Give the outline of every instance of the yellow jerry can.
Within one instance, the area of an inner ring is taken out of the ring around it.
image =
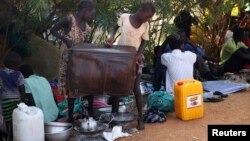
[[[204,113],[203,94],[203,89],[202,84],[201,82],[194,79],[188,79],[186,80],[182,80],[175,82],[174,89],[174,102],[176,117],[181,119],[184,120],[190,120],[200,118],[202,118]]]

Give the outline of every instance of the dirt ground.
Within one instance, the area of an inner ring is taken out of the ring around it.
[[[130,137],[122,138],[118,139],[118,141],[207,141],[208,135],[207,136],[208,125],[213,124],[220,124],[224,125],[233,124],[250,124],[250,111],[249,113],[250,105],[250,90],[248,90],[231,94],[223,101],[215,103],[205,102],[204,105],[204,117],[200,119],[196,119],[187,121],[183,121],[175,117],[175,113],[167,113],[167,120],[163,123],[159,123],[145,124],[145,129],[134,134]],[[131,124],[132,128],[136,126],[136,122]]]

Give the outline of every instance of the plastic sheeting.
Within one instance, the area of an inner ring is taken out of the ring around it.
[[[233,93],[238,91],[243,90],[249,87],[249,84],[247,83],[237,83],[232,81],[226,80],[220,80],[216,81],[204,81],[203,84],[203,89],[206,91],[213,92],[218,91],[224,94],[228,94]]]

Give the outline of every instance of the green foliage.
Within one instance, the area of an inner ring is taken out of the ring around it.
[[[203,40],[200,44],[205,50],[206,52],[209,56],[218,57],[221,49],[221,47],[224,42],[224,36],[229,26],[231,18],[231,11],[233,7],[237,6],[241,9],[243,5],[247,2],[243,0],[226,0],[222,1],[218,0],[216,1],[202,1],[199,3],[199,7],[195,7],[197,8],[191,12],[193,12],[198,11],[198,15],[197,13],[193,16],[196,16],[199,21],[198,23],[203,33],[199,36],[204,39]]]
[[[49,14],[51,9],[49,8],[51,8],[47,0],[19,0],[15,1],[12,1],[6,2],[10,5],[12,5],[12,8],[17,12],[15,18],[15,22],[16,20],[18,27],[19,25],[18,29],[23,30],[32,30],[33,32],[37,32],[35,31],[40,29],[39,28],[43,27],[45,23],[44,22]],[[24,29],[24,28],[28,28],[29,29]]]
[[[0,35],[7,39],[6,40],[2,46],[0,46],[2,49],[0,50],[5,50],[6,52],[7,53],[9,49],[18,52],[20,55],[25,56],[29,56],[30,54],[29,50],[27,49],[28,47],[28,40],[26,34],[26,32],[36,32],[36,31],[41,29],[42,26],[44,26],[44,22],[46,18],[46,13],[48,14],[49,10],[49,6],[47,2],[44,0],[16,0],[10,1],[4,0],[0,3],[4,5],[9,8],[4,9],[3,13],[5,13],[8,15],[3,15],[7,18],[3,25],[0,28]],[[0,17],[1,19],[5,17]],[[13,17],[14,18],[9,18],[9,17]],[[4,49],[6,48],[10,48],[8,49]]]
[[[30,55],[30,51],[28,49],[28,39],[22,34],[20,34],[20,32],[13,31],[9,34],[8,39],[9,39],[8,42],[9,48],[10,46],[12,50],[19,53],[21,56],[25,56],[26,57]]]
[[[170,33],[177,31],[172,21],[179,11],[185,9],[189,10],[196,19],[200,29],[203,31],[203,35],[199,35],[202,40],[201,46],[205,49],[208,54],[217,57],[221,47],[223,37],[230,21],[230,10],[237,4],[241,8],[250,0],[155,0],[156,13],[152,20],[150,20],[150,39],[144,52],[148,65],[152,64],[153,51],[154,47],[161,44]],[[12,12],[14,19],[19,27],[20,31],[23,29],[25,34],[27,30],[47,40],[50,40],[50,33],[48,32],[51,27],[59,21],[69,12],[75,12],[78,4],[81,0],[14,0],[12,1],[4,0],[7,4],[13,8]],[[96,6],[96,17],[92,24],[92,35],[89,40],[93,43],[103,44],[106,40],[111,27],[117,22],[118,16],[122,13],[134,13],[140,3],[146,0],[93,0]],[[205,9],[209,10],[209,14],[206,14]],[[219,37],[219,42],[215,40]]]

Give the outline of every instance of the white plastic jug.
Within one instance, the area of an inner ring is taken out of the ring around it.
[[[30,107],[24,104],[25,103],[20,103],[16,109],[14,109],[13,114],[13,140],[16,141],[43,141],[45,140],[44,133],[44,118],[42,110],[36,107],[30,106]]]

